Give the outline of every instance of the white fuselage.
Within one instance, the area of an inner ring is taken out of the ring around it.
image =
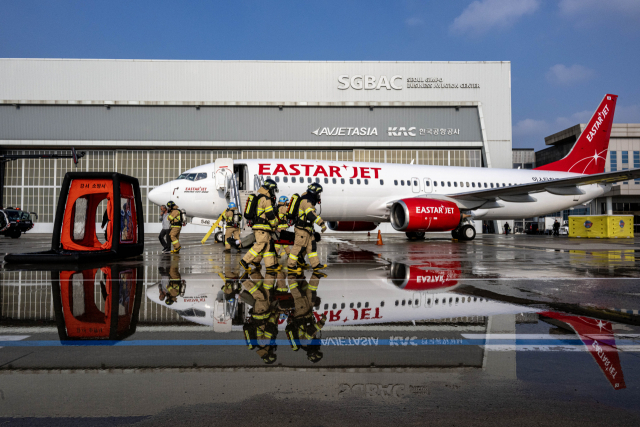
[[[247,189],[253,189],[254,176],[270,177],[278,181],[279,195],[290,196],[294,193],[302,194],[311,181],[318,181],[323,186],[322,201],[319,210],[324,221],[354,221],[389,222],[389,203],[406,198],[419,197],[441,198],[452,195],[480,190],[581,176],[575,173],[531,170],[411,165],[401,164],[307,160],[289,160],[268,159],[264,160],[235,160],[234,165],[245,165]],[[184,179],[174,180],[152,190],[148,197],[153,203],[162,204],[172,200],[187,212],[188,216],[216,219],[228,205],[224,191],[215,189],[215,164],[211,163],[190,169],[183,173],[206,174],[206,178],[195,181]],[[590,184],[578,187],[585,193],[581,195],[556,195],[545,192],[534,193],[535,202],[516,203],[500,201],[502,207],[487,209],[479,207],[469,211],[478,219],[496,220],[534,217],[560,211],[586,202],[604,194],[611,186],[599,184]]]

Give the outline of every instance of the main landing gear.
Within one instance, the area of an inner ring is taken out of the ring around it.
[[[458,227],[451,232],[453,238],[462,241],[470,241],[476,238],[476,233],[475,229],[472,225],[468,224],[463,224]]]
[[[425,237],[425,232],[406,232],[405,234],[409,240],[423,240]]]

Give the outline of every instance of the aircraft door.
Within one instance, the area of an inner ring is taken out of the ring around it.
[[[233,159],[227,158],[220,158],[215,160],[214,168],[215,170],[215,184],[217,190],[225,190],[227,186],[229,175],[228,171],[233,171]]]
[[[412,190],[414,193],[419,193],[420,191],[420,180],[417,178],[411,178],[411,182]]]
[[[423,187],[425,193],[431,193],[432,191],[432,184],[431,179],[427,178],[424,178],[423,181],[424,185],[424,189]]]

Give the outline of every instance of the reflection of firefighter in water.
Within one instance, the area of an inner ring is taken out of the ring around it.
[[[285,331],[289,341],[293,350],[297,351],[301,348],[306,351],[308,360],[313,363],[317,363],[323,358],[323,354],[320,350],[319,334],[326,321],[326,314],[317,321],[313,311],[314,305],[320,305],[316,295],[319,284],[321,278],[326,277],[325,273],[315,271],[307,283],[304,274],[293,274],[289,276],[289,284],[290,292],[294,300],[294,308],[289,314]]]
[[[240,289],[239,275],[237,263],[238,263],[237,255],[232,256],[229,252],[225,254],[224,269],[224,280],[223,291],[226,300],[233,299],[239,293]]]
[[[249,310],[249,317],[245,322],[243,330],[247,344],[250,349],[257,349],[256,352],[266,364],[271,364],[275,362],[277,357],[275,351],[277,348],[275,341],[278,331],[278,322],[279,312],[270,303],[270,294],[275,282],[276,272],[269,272],[266,277],[263,277],[259,269],[255,269],[250,272],[245,274],[241,279],[243,288],[251,295],[251,302],[253,307]]]
[[[160,301],[164,301],[166,305],[171,305],[177,301],[177,297],[179,296],[183,297],[186,289],[186,281],[181,279],[178,260],[172,260],[168,273],[165,266],[159,266],[159,272],[161,279],[158,285]]]

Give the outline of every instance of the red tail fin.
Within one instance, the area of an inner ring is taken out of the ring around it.
[[[570,152],[563,159],[534,169],[541,170],[571,172],[583,174],[593,174],[605,172],[605,165],[614,113],[618,95],[606,94],[598,108],[583,131]]]

